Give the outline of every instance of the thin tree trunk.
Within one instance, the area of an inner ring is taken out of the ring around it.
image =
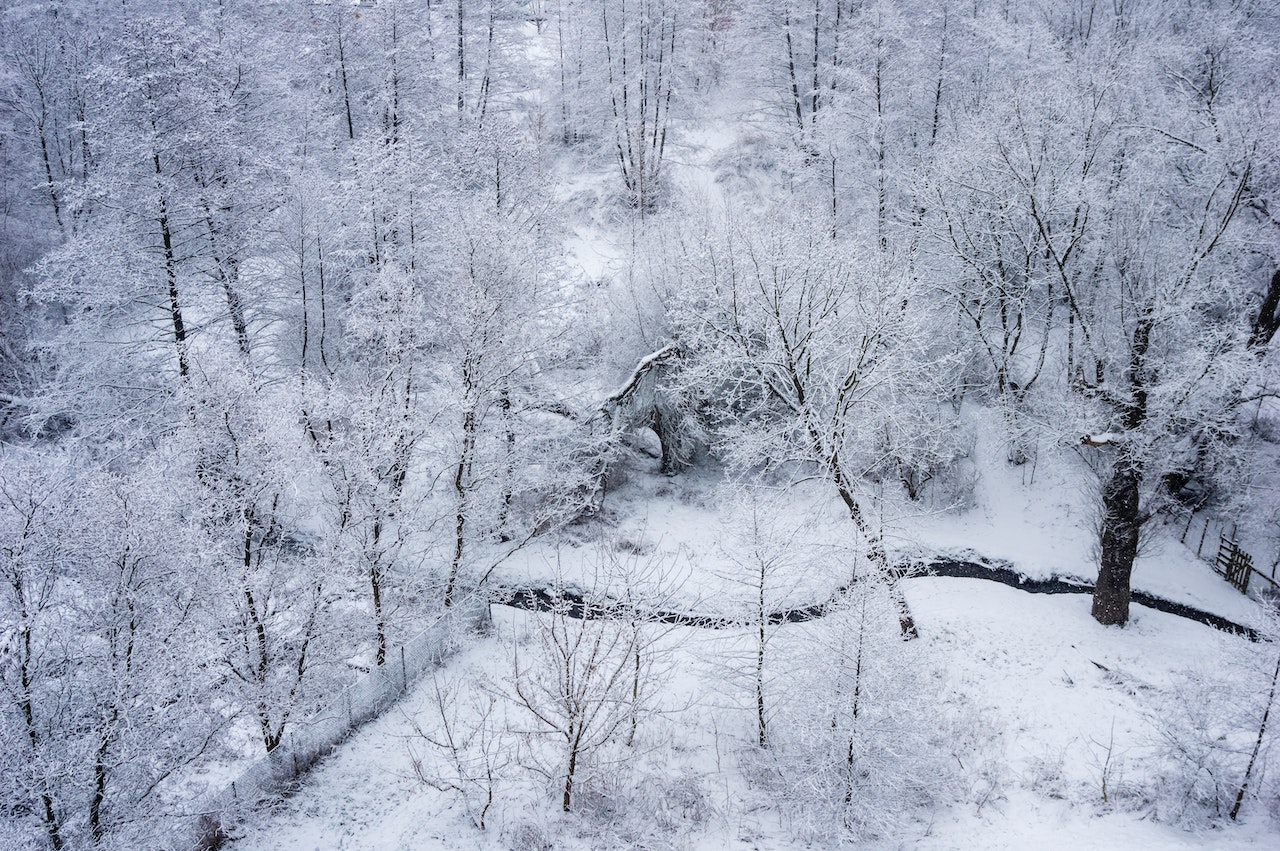
[[[576,141],[576,134],[570,134],[569,102],[564,44],[564,25],[563,6],[557,6],[557,39],[559,63],[560,100],[561,130],[562,142],[567,145],[572,141]]]
[[[61,232],[64,228],[61,212],[61,207],[57,189],[54,179],[51,164],[43,118],[38,125],[38,134],[48,193],[50,197],[56,222]]]
[[[493,61],[495,30],[495,13],[493,0],[490,0],[489,5],[486,51],[484,68],[478,98],[478,120],[482,124],[486,116],[490,90]]]
[[[575,773],[578,756],[578,749],[575,743],[571,743],[569,758],[563,790],[562,803],[562,810],[567,813],[571,811],[571,804]]]
[[[36,724],[32,695],[31,672],[31,630],[21,631],[21,656],[19,666],[19,678],[20,686],[19,705],[32,758],[36,760],[40,751],[40,736]],[[61,824],[57,817],[52,795],[49,789],[47,777],[42,776],[39,781],[42,812],[41,816],[45,833],[53,850],[60,851],[64,847],[61,832]]]
[[[1265,709],[1260,723],[1258,732],[1244,776],[1229,816],[1232,821],[1236,821],[1248,789],[1256,762],[1265,737],[1269,719],[1269,714],[1274,702],[1277,684],[1280,679],[1280,656],[1278,656],[1276,665],[1274,669]]]
[[[855,738],[857,730],[861,698],[863,660],[866,622],[866,605],[864,597],[860,613],[854,675],[852,703],[850,713],[851,727],[848,733],[848,741],[846,759],[846,786],[844,802],[846,806],[852,803],[854,784],[854,766],[856,761]]]
[[[884,545],[882,536],[870,528],[850,484],[846,478],[838,454],[828,458],[828,466],[832,473],[839,495],[846,506],[850,517],[859,532],[867,542],[869,562],[889,581],[890,592],[898,612],[901,634],[904,639],[909,640],[919,637],[918,630],[914,623],[914,618],[899,583],[903,575],[902,571],[891,566]]]
[[[947,43],[948,17],[948,8],[944,6],[943,11],[942,31],[933,108],[930,136],[930,148],[936,141],[940,126],[940,111],[943,94],[943,87],[945,71]]]
[[[339,23],[337,34],[338,55],[345,113],[345,117],[349,140],[354,140],[354,128],[351,103],[351,98],[348,77],[344,42],[342,36],[342,25]]]
[[[812,77],[811,106],[810,110],[811,122],[816,122],[819,110],[820,100],[820,38],[821,0],[814,0],[813,11],[812,44]]]
[[[330,365],[327,356],[327,341],[328,321],[325,264],[325,256],[323,246],[323,236],[317,231],[316,243],[317,271],[319,290],[320,329],[318,344],[321,363],[331,378],[335,371]]]
[[[457,503],[455,519],[455,532],[454,549],[444,596],[444,607],[452,607],[461,569],[467,521],[468,505],[469,474],[475,445],[476,417],[474,409],[469,407],[464,414],[463,423],[463,444],[455,471],[454,486]]]
[[[238,289],[238,268],[234,257],[220,250],[217,236],[218,230],[213,219],[211,209],[207,199],[202,199],[202,203],[214,267],[223,292],[232,326],[240,353],[247,361],[250,355],[250,345],[244,304]]]
[[[767,748],[767,727],[764,691],[764,675],[767,613],[765,601],[766,563],[761,559],[758,579],[757,620],[757,646],[755,680],[755,688],[758,734],[758,747]]]
[[[498,404],[504,430],[505,472],[502,495],[501,509],[498,524],[499,540],[504,543],[512,539],[507,527],[510,522],[512,505],[514,497],[515,459],[516,439],[509,386],[504,383],[500,392]]]
[[[187,345],[187,334],[179,296],[176,261],[166,199],[162,196],[159,202],[158,224],[161,232],[169,302],[171,324],[178,358],[179,374],[184,381],[189,377],[189,367]],[[161,172],[158,154],[154,159],[157,176]]]
[[[878,243],[881,251],[887,251],[887,216],[888,210],[886,153],[887,141],[883,97],[883,66],[882,43],[877,40],[874,81],[876,114],[875,134],[877,187],[877,231]]]
[[[387,641],[382,601],[382,591],[380,565],[381,560],[379,548],[382,531],[382,525],[380,521],[375,520],[373,528],[373,551],[370,557],[369,575],[374,616],[376,648],[375,663],[377,667],[381,667],[385,664]]]
[[[791,31],[790,10],[789,5],[784,11],[784,18],[783,22],[788,62],[788,70],[798,137],[803,146],[805,126],[802,108],[802,101],[799,89],[793,41]]]
[[[457,109],[460,119],[465,109],[465,82],[466,74],[464,28],[464,0],[458,0],[456,12],[457,79]]]

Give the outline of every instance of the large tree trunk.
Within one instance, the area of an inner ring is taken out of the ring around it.
[[[1100,540],[1101,549],[1100,568],[1093,598],[1092,615],[1102,625],[1125,625],[1129,614],[1131,573],[1138,549],[1140,528],[1145,520],[1141,508],[1140,487],[1144,471],[1142,459],[1137,455],[1132,440],[1147,421],[1149,386],[1145,361],[1154,321],[1148,310],[1136,324],[1130,348],[1128,369],[1126,377],[1129,393],[1122,410],[1122,421],[1126,437],[1118,443],[1110,476],[1103,490],[1103,516]]]
[[[1131,590],[1130,586],[1132,567],[1137,554],[1141,523],[1139,486],[1141,481],[1140,465],[1128,450],[1121,448],[1110,478],[1104,487],[1103,498],[1104,515],[1101,532],[1101,551],[1100,568],[1092,603],[1092,615],[1100,623],[1106,625],[1123,625],[1128,621]]]

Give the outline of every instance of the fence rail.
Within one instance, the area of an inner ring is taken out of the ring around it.
[[[226,834],[226,827],[263,802],[279,796],[355,730],[382,714],[429,670],[440,664],[450,651],[455,634],[478,625],[487,617],[488,604],[480,599],[454,608],[422,632],[397,648],[389,648],[387,662],[356,681],[321,710],[288,730],[277,748],[248,767],[230,785],[196,803],[195,812],[180,817],[157,847],[166,851],[201,851],[217,847]]]

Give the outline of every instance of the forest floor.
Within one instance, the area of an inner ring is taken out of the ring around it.
[[[1220,849],[1280,847],[1280,827],[1265,802],[1251,801],[1236,824],[1182,826],[1167,807],[1184,779],[1168,755],[1205,747],[1202,732],[1230,722],[1232,686],[1256,677],[1269,656],[1244,639],[1137,605],[1126,628],[1104,628],[1090,618],[1088,595],[1034,595],[983,580],[921,577],[903,581],[920,632],[906,671],[891,672],[911,693],[884,692],[889,702],[950,764],[914,766],[939,780],[918,807],[905,798],[858,847],[958,849]],[[425,736],[439,736],[441,689],[461,728],[472,728],[491,703],[490,725],[512,731],[528,725],[508,702],[515,659],[529,655],[547,616],[494,605],[492,627],[316,768],[294,796],[243,824],[231,850],[586,848],[775,849],[834,846],[835,834],[762,780],[750,688],[751,630],[653,627],[661,710],[643,718],[635,747],[601,751],[572,815],[561,813],[553,784],[535,775],[532,737],[508,733],[495,748],[498,782],[483,832],[473,823],[478,801],[422,782],[448,774]],[[729,487],[721,475],[705,471],[664,478],[638,455],[629,480],[615,487],[600,518],[522,551],[496,578],[507,584],[565,583],[615,594],[623,586],[661,598],[664,607],[725,615],[746,612],[756,593],[743,552],[791,553],[772,559],[765,591],[775,605],[814,601],[844,582],[851,541],[835,500],[816,482],[788,489]],[[1010,561],[1027,575],[1092,577],[1087,476],[1068,453],[1042,459],[1037,470],[1007,466],[982,442],[975,448],[976,482],[968,510],[945,511],[902,501],[885,531],[899,552],[974,552]],[[1258,623],[1257,605],[1233,590],[1178,540],[1180,528],[1160,527],[1134,573],[1135,587],[1246,623]],[[823,640],[821,624],[771,626],[769,699],[783,709],[804,691],[802,672]]]

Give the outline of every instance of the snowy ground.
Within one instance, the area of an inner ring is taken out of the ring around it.
[[[1161,744],[1197,728],[1196,716],[1259,655],[1247,642],[1193,622],[1136,606],[1128,628],[1103,628],[1091,619],[1087,595],[1036,596],[980,579],[915,578],[904,589],[922,635],[912,652],[924,685],[918,729],[946,739],[951,781],[944,804],[904,814],[882,840],[861,847],[956,849],[1219,849],[1280,847],[1280,831],[1262,803],[1253,803],[1239,825],[1194,831],[1152,818],[1162,788]],[[670,712],[644,720],[641,746],[616,753],[581,814],[563,815],[549,785],[520,766],[529,759],[519,736],[503,741],[499,755],[506,764],[483,833],[472,824],[459,796],[421,782],[414,761],[430,776],[439,756],[421,735],[438,735],[437,682],[455,684],[462,707],[475,682],[488,682],[490,692],[508,692],[515,648],[527,653],[540,616],[495,606],[493,629],[318,767],[297,794],[243,826],[235,851],[265,849],[740,848],[830,847],[786,806],[771,801],[744,765],[752,759],[753,719],[742,676],[745,633],[668,627],[657,643],[667,650],[661,702]],[[847,564],[847,528],[821,487],[743,496],[704,472],[671,479],[637,472],[608,502],[608,522],[529,549],[495,578],[512,583],[560,578],[591,588],[628,580],[664,596],[669,606],[730,613],[748,602],[738,561],[752,516],[801,533],[774,539],[764,549],[797,546],[802,558],[781,559],[768,593],[787,602],[818,599],[835,584],[832,567]],[[895,527],[902,547],[964,548],[1012,561],[1029,575],[1065,574],[1089,578],[1091,558],[1083,479],[1067,459],[1042,463],[1032,484],[1021,469],[986,463],[974,510],[913,517]],[[1137,567],[1135,586],[1236,619],[1257,619],[1255,609],[1168,534],[1158,539]],[[811,626],[776,627],[774,699],[785,705],[797,687],[786,675],[816,640]],[[503,726],[522,727],[519,712],[498,702]]]

